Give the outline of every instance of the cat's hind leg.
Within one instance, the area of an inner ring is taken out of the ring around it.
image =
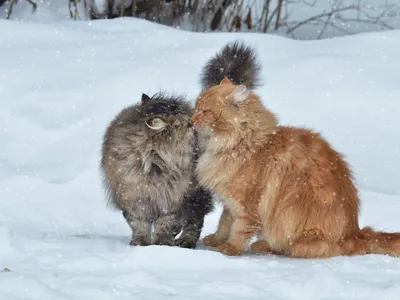
[[[276,254],[277,252],[272,249],[268,243],[264,240],[258,240],[251,244],[250,248],[253,253],[260,254]]]
[[[185,248],[195,248],[198,240],[199,240],[202,229],[203,228],[205,215],[212,211],[213,207],[212,196],[211,192],[199,186],[192,195],[186,198],[183,206],[182,215],[183,230],[181,236],[175,241],[175,245]]]
[[[167,245],[171,246],[174,245],[175,236],[180,232],[182,224],[181,219],[179,213],[170,213],[172,214],[163,215],[159,216],[155,221],[154,228],[154,235],[153,244],[158,245]]]
[[[200,236],[201,230],[203,226],[204,222],[204,218],[194,218],[189,220],[188,220],[183,229],[181,236],[177,239],[175,240],[174,245],[184,248],[190,248],[194,249]]]
[[[287,256],[297,258],[328,258],[336,256],[340,256],[343,252],[341,247],[339,241],[325,237],[321,231],[317,229],[312,229],[308,230],[304,230],[299,238],[295,239],[294,241],[290,242],[285,252]]]

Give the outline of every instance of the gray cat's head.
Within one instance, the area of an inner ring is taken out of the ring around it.
[[[151,97],[145,94],[142,94],[141,103],[136,109],[138,116],[137,122],[143,122],[137,125],[142,126],[147,135],[154,141],[182,142],[186,143],[193,138],[194,132],[191,119],[192,109],[188,102],[184,101],[184,99],[179,97],[169,97],[161,94],[157,94]]]

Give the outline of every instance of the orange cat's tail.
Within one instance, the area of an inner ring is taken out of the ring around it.
[[[306,239],[295,242],[290,247],[287,254],[291,257],[302,258],[327,258],[335,256],[348,256],[355,255],[376,254],[389,255],[395,257],[400,257],[400,233],[394,233],[378,232],[369,227],[365,227],[354,236],[345,238],[345,239],[338,242],[335,242],[324,239],[320,239],[312,240]],[[253,249],[256,253],[258,251]]]
[[[389,255],[395,257],[400,257],[400,233],[390,233],[375,231],[370,227],[364,227],[359,233],[359,235],[353,238],[349,238],[344,241],[340,244],[343,252],[342,255],[351,255],[374,254],[378,254]]]

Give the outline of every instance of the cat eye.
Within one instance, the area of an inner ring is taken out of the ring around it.
[[[156,130],[161,130],[165,128],[167,124],[167,123],[160,118],[154,118],[149,121],[149,122],[147,121],[145,122],[147,126],[151,129]]]
[[[195,113],[199,114],[203,114],[211,112],[211,110],[196,110]]]

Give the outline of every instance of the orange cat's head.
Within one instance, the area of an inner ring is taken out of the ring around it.
[[[195,113],[192,117],[193,124],[201,133],[215,136],[236,137],[243,137],[248,133],[252,131],[264,131],[272,126],[276,125],[277,121],[273,114],[264,108],[263,104],[256,95],[251,93],[245,85],[235,85],[229,79],[225,77],[220,84],[212,87],[202,93],[197,100]]]
[[[214,135],[230,135],[240,127],[244,121],[246,123],[246,111],[244,104],[250,93],[245,85],[235,85],[225,77],[220,84],[212,87],[201,94],[196,103],[196,109],[194,114],[192,117],[193,125],[200,130],[204,132],[208,132]]]

